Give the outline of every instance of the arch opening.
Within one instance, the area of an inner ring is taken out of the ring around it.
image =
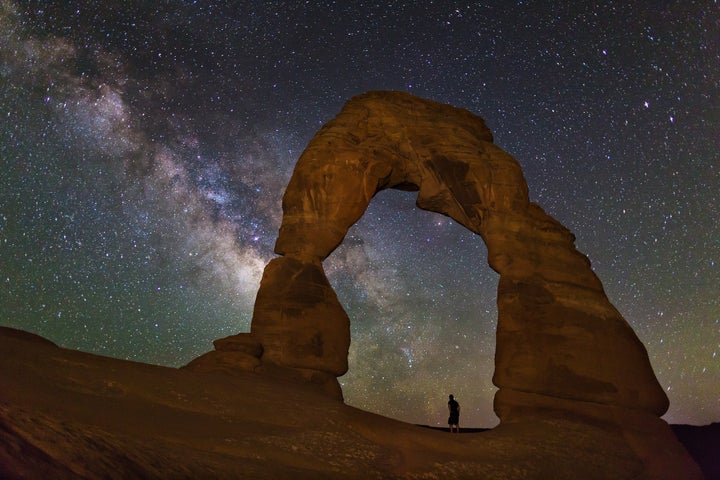
[[[350,319],[351,340],[348,356],[348,372],[339,378],[345,401],[356,407],[408,422],[441,426],[445,420],[447,394],[453,393],[463,401],[463,425],[489,427],[498,423],[491,406],[496,387],[492,384],[495,344],[497,274],[486,266],[486,248],[482,239],[446,216],[418,209],[415,205],[417,193],[383,189],[371,202],[363,217],[351,227],[343,242],[323,263],[329,280]]]

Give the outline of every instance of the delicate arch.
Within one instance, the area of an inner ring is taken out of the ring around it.
[[[247,363],[257,370],[293,372],[341,396],[336,378],[347,371],[347,356],[350,340],[349,320],[326,277],[321,262],[341,243],[349,228],[361,217],[376,192],[388,188],[418,190],[417,207],[447,215],[482,237],[488,248],[488,264],[500,274],[498,293],[498,327],[493,381],[499,388],[495,398],[495,410],[502,421],[516,414],[578,401],[640,409],[662,416],[669,404],[651,369],[646,350],[622,316],[609,302],[587,258],[575,249],[573,234],[529,200],[527,185],[518,162],[497,146],[483,120],[467,111],[397,92],[371,92],[351,99],[337,116],[319,130],[300,157],[283,198],[283,219],[275,249],[280,256],[267,265],[257,297],[250,334],[241,334],[215,342],[217,352],[255,352]]]

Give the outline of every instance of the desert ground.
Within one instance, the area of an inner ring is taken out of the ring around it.
[[[608,442],[607,427],[558,418],[529,423],[503,425],[489,431],[457,435],[404,423],[354,408],[320,393],[310,385],[274,379],[246,371],[232,375],[200,373],[109,358],[58,347],[44,339],[21,331],[1,328],[0,339],[0,478],[199,478],[306,479],[363,478],[443,479],[458,478],[519,479],[541,478],[628,479],[644,478],[637,459],[627,457],[618,442]]]

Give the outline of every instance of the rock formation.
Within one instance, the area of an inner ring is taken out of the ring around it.
[[[280,256],[267,264],[256,301],[250,334],[241,334],[216,341],[214,354],[195,363],[195,367],[214,369],[215,357],[224,354],[231,369],[236,356],[240,366],[256,368],[266,365],[295,369],[299,376],[326,380],[346,373],[350,323],[325,275],[321,262],[341,243],[349,228],[362,216],[376,192],[389,188],[418,191],[417,204],[420,208],[445,214],[482,237],[488,248],[488,264],[499,273],[497,350],[494,382],[499,388],[495,408],[501,419],[511,416],[512,410],[537,403],[536,395],[645,410],[655,415],[663,415],[669,403],[653,372],[645,349],[621,315],[608,300],[586,257],[575,249],[573,234],[529,200],[527,185],[517,161],[494,144],[492,135],[482,119],[467,111],[397,92],[373,92],[350,99],[338,116],[320,129],[301,155],[283,198],[283,219],[275,249]]]
[[[346,373],[350,322],[325,276],[322,261],[341,243],[349,228],[362,216],[376,192],[389,188],[418,191],[417,207],[447,215],[483,238],[488,250],[488,263],[500,276],[497,298],[498,318],[494,381],[498,388],[494,408],[502,424],[555,416],[610,421],[629,432],[625,437],[640,458],[647,453],[649,442],[642,437],[648,433],[662,445],[670,430],[658,417],[668,409],[668,401],[651,368],[645,348],[606,295],[587,258],[575,248],[573,234],[529,200],[528,188],[518,162],[493,143],[492,135],[482,119],[465,110],[396,92],[371,92],[351,99],[334,119],[320,129],[300,157],[283,198],[283,219],[274,251],[280,255],[266,266],[255,305],[250,332],[215,341],[216,350],[190,363],[189,369],[247,368],[306,379],[342,398],[336,377]]]

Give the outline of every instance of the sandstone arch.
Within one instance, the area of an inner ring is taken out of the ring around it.
[[[527,185],[518,162],[497,146],[483,120],[467,111],[397,92],[371,92],[351,99],[334,119],[320,129],[300,157],[283,198],[283,220],[274,251],[281,255],[266,266],[255,306],[250,334],[242,334],[215,341],[216,351],[191,363],[192,369],[248,368],[277,374],[298,376],[320,385],[342,398],[336,378],[347,372],[347,355],[350,341],[349,320],[326,277],[321,263],[342,241],[349,228],[360,218],[376,192],[389,188],[418,191],[417,206],[447,215],[482,237],[488,248],[488,263],[500,276],[498,291],[498,325],[493,382],[498,386],[494,409],[502,421],[530,412],[560,407],[572,410],[578,402],[641,410],[658,417],[666,411],[669,403],[651,368],[645,348],[618,311],[610,303],[587,258],[575,249],[573,234],[529,200]]]
[[[397,92],[373,92],[350,99],[338,116],[319,130],[299,159],[283,199],[284,216],[274,251],[281,255],[267,264],[256,300],[250,332],[214,341],[215,350],[195,359],[185,367],[193,370],[232,373],[242,369],[276,377],[306,380],[341,400],[342,394],[336,377],[346,373],[350,339],[349,320],[324,273],[322,261],[340,244],[349,227],[359,219],[375,193],[386,188],[418,190],[417,206],[447,215],[482,237],[488,248],[488,264],[500,274],[497,297],[498,313],[494,382],[498,388],[493,405],[501,424],[484,438],[508,438],[537,446],[537,455],[529,453],[527,461],[542,467],[544,438],[553,435],[557,425],[575,433],[564,438],[568,442],[567,463],[581,471],[597,473],[593,478],[699,478],[701,474],[660,416],[666,411],[669,403],[651,368],[645,348],[618,311],[609,302],[586,257],[575,249],[573,235],[529,199],[527,186],[517,161],[492,143],[492,136],[482,119],[466,111]],[[614,452],[605,465],[587,466],[575,454],[576,440],[599,438],[597,446],[614,445]],[[479,459],[493,450],[477,444]]]

